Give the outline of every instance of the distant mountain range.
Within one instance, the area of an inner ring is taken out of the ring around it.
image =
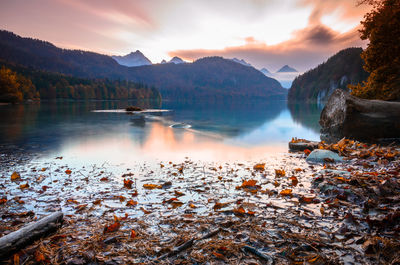
[[[128,66],[129,67],[133,67],[145,65],[151,65],[152,63],[145,55],[138,50],[135,51],[137,52],[132,52],[124,56],[112,56],[113,59],[117,61],[120,65]]]
[[[175,63],[183,60],[171,59],[172,63],[129,67],[119,64],[110,56],[78,50],[61,49],[48,42],[29,38],[23,38],[7,31],[0,31],[0,59],[6,62],[39,70],[64,74],[76,77],[91,78],[104,78],[118,80],[128,80],[141,83],[158,88],[163,98],[195,99],[199,97],[213,98],[228,97],[241,97],[266,99],[267,98],[284,98],[288,92],[274,79],[270,78],[253,68],[242,65],[220,57],[213,57],[200,59],[192,63]]]
[[[281,73],[294,72],[298,72],[297,70],[287,65],[285,65],[277,71],[277,73]]]
[[[232,61],[246,66],[253,67],[250,63],[248,63],[244,60],[242,59],[234,58],[230,60],[232,60]]]
[[[264,74],[267,75],[272,73],[268,70],[269,69],[264,68],[263,67],[260,71]]]
[[[290,101],[300,100],[307,101],[315,101],[321,105],[325,103],[334,90],[338,88],[348,90],[347,85],[350,84],[355,84],[367,79],[368,73],[363,68],[363,61],[360,56],[363,48],[349,48],[341,51],[329,58],[326,62],[321,64],[317,67],[295,78],[290,89],[288,97]]]

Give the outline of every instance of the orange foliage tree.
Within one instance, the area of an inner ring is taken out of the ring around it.
[[[361,84],[354,86],[349,86],[353,95],[363,98],[371,99],[396,100],[400,99],[400,0],[362,0],[361,4],[369,4],[373,5],[373,9],[364,16],[364,20],[361,22],[362,28],[360,31],[362,40],[368,39],[369,43],[367,47],[363,52],[361,56],[365,62],[364,69],[370,73],[368,79]]]

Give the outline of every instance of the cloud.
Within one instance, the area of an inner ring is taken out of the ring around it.
[[[270,70],[275,71],[283,65],[288,64],[301,71],[305,71],[323,62],[330,56],[342,49],[349,47],[361,47],[367,44],[360,40],[357,28],[354,28],[348,32],[342,33],[336,31],[322,24],[316,24],[294,32],[290,40],[274,45],[267,45],[266,43],[258,41],[253,37],[247,37],[245,45],[227,47],[223,49],[204,49],[182,50],[177,50],[169,52],[169,56],[178,56],[189,61],[208,56],[221,56],[227,58],[243,58],[258,68],[266,67]]]

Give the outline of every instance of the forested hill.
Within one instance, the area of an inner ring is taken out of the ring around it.
[[[182,96],[188,99],[198,97],[216,98],[223,97],[239,97],[262,98],[286,98],[287,90],[283,88],[277,80],[267,77],[259,71],[251,67],[244,66],[235,62],[219,57],[207,57],[198,60],[192,63],[180,64],[161,64],[149,66],[143,66],[130,69],[131,73],[138,81],[156,86],[164,97],[169,98],[174,98]]]
[[[161,96],[159,92],[156,88],[126,80],[94,79],[81,78],[57,73],[53,73],[15,65],[10,63],[6,63],[0,60],[0,102],[9,102],[16,103],[24,100],[55,99],[71,99],[80,100],[97,99],[95,100],[109,99],[113,100],[117,99],[142,100],[161,100]]]
[[[295,78],[289,91],[288,98],[291,101],[298,100],[311,101],[315,101],[319,103],[325,103],[332,93],[337,87],[348,91],[347,84],[356,84],[367,79],[369,74],[363,69],[363,61],[360,56],[363,48],[349,48],[341,51],[329,58],[326,62],[321,64],[317,67]]]
[[[106,78],[114,80],[127,80],[145,83],[150,86],[155,86],[160,90],[163,97],[171,97],[185,99],[189,98],[206,97],[216,98],[230,96],[266,98],[286,97],[287,90],[283,89],[277,81],[262,74],[256,70],[221,58],[205,58],[194,63],[153,65],[138,67],[128,67],[120,65],[110,56],[85,51],[61,49],[50,43],[29,38],[23,38],[7,31],[0,31],[0,59],[8,63],[12,63],[34,69],[71,75],[75,77],[92,78]]]

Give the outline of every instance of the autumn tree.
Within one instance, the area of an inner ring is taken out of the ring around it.
[[[374,7],[370,12],[366,14],[361,22],[362,28],[360,31],[362,40],[370,40],[368,45],[361,55],[365,63],[364,69],[371,74],[366,81],[356,86],[350,86],[353,95],[363,98],[371,99],[396,100],[400,99],[400,0],[364,0],[360,2],[366,4],[370,4]]]

